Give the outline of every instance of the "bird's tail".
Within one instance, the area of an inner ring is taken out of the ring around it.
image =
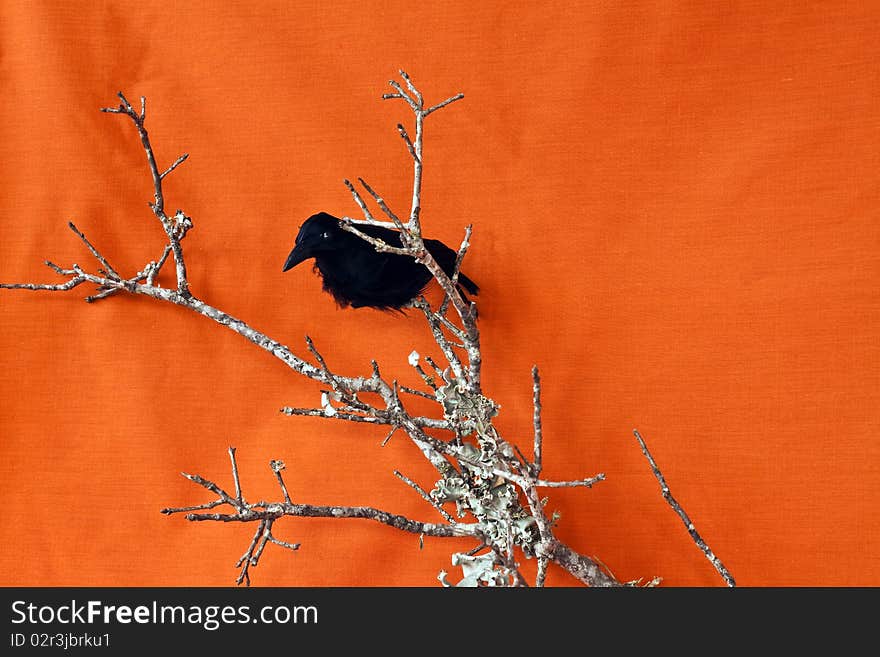
[[[457,253],[442,242],[438,240],[424,240],[429,251],[448,276],[452,275],[457,256]],[[476,296],[479,292],[479,288],[477,284],[463,273],[459,271],[458,282],[458,288],[462,295],[469,304],[470,302],[465,291]]]
[[[479,288],[476,283],[464,274],[460,272],[458,280],[459,285],[465,288],[470,294],[477,295],[479,292]]]

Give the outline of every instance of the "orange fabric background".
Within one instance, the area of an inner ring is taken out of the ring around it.
[[[604,472],[609,479],[592,490],[551,490],[551,507],[562,511],[559,535],[577,549],[600,557],[621,580],[661,575],[667,585],[720,585],[721,581],[665,503],[630,430],[641,429],[677,498],[742,585],[880,585],[880,339],[880,189],[879,12],[874,2],[763,2],[545,3],[514,9],[506,3],[475,12],[469,3],[336,3],[4,2],[0,5],[1,281],[57,281],[40,262],[94,264],[65,224],[73,219],[122,272],[134,272],[161,252],[163,234],[146,206],[152,191],[142,151],[129,121],[97,112],[119,91],[148,97],[148,126],[162,167],[186,150],[192,158],[166,181],[167,209],[183,208],[197,224],[184,242],[194,293],[305,354],[302,336],[308,332],[340,373],[368,373],[371,356],[406,383],[418,383],[405,361],[409,351],[436,352],[418,318],[336,309],[307,266],[282,275],[280,268],[302,219],[317,210],[357,214],[341,179],[364,176],[397,208],[408,207],[410,162],[393,126],[410,118],[402,103],[379,101],[387,80],[403,66],[432,101],[462,90],[466,99],[427,120],[423,217],[428,233],[457,246],[465,223],[476,224],[466,270],[480,285],[486,392],[502,405],[499,427],[528,451],[531,443],[530,366],[539,363],[545,384],[545,475],[563,480]],[[395,468],[430,487],[432,471],[401,434],[381,449],[382,429],[281,416],[281,405],[315,405],[319,389],[236,335],[190,312],[144,299],[117,298],[87,307],[84,287],[63,295],[0,291],[0,431],[1,583],[12,585],[230,585],[253,528],[162,517],[160,507],[208,502],[210,495],[178,476],[188,470],[230,486],[226,446],[237,446],[245,492],[252,499],[278,497],[268,459],[286,460],[288,487],[299,502],[372,505],[433,522],[437,514],[391,474]],[[253,574],[255,585],[435,585],[434,577],[466,543],[419,538],[363,521],[288,519],[276,525],[277,536],[304,544],[296,555],[270,546]],[[555,569],[548,584],[574,583]]]

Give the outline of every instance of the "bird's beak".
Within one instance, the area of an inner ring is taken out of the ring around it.
[[[289,254],[284,264],[282,271],[285,272],[299,264],[313,255],[309,251],[303,244],[298,244]]]

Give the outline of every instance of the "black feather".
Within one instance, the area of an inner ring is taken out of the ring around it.
[[[309,258],[315,257],[315,268],[322,277],[323,289],[332,295],[340,307],[371,307],[383,310],[399,310],[424,291],[432,277],[428,269],[408,256],[377,252],[371,244],[342,228],[338,218],[323,212],[311,216],[302,224],[293,249],[286,260],[283,270],[286,271]],[[424,239],[425,246],[447,275],[453,274],[457,253],[439,240]],[[394,247],[402,246],[399,232],[382,226],[358,224],[357,229]],[[467,301],[466,292],[477,295],[479,287],[466,275],[459,273],[458,289]]]

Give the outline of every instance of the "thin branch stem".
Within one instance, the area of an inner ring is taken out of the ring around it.
[[[342,412],[329,413],[325,408],[312,408],[282,407],[281,413],[290,416],[322,417],[339,420],[354,422],[362,422],[377,425],[390,425],[397,424],[397,420],[382,411],[382,415],[360,415]],[[438,429],[442,430],[451,428],[448,421],[427,417],[416,416],[407,418],[413,425],[421,428]]]
[[[567,481],[557,481],[537,479],[533,482],[536,487],[551,488],[576,487],[583,487],[590,488],[594,485],[607,479],[604,473],[600,473],[595,476],[579,480]]]
[[[411,251],[407,248],[395,247],[388,244],[382,240],[371,236],[361,231],[353,224],[348,221],[343,221],[339,223],[343,229],[355,235],[370,244],[379,252],[408,256],[412,255]]]
[[[729,587],[736,587],[735,581],[727,569],[706,543],[697,531],[693,523],[685,511],[672,495],[663,475],[650,452],[644,440],[638,431],[634,430],[633,432],[640,445],[642,451],[649,463],[654,475],[660,486],[662,495],[669,505],[681,519],[694,542],[718,572]]]
[[[532,367],[533,390],[533,416],[534,442],[533,463],[535,476],[539,476],[542,469],[542,443],[543,439],[542,422],[541,383],[538,366],[536,365]]]
[[[121,277],[118,273],[109,263],[103,255],[99,252],[79,229],[75,225],[72,221],[68,222],[68,226],[72,232],[74,232],[87,247],[92,254],[101,264],[111,278],[121,279]]]
[[[228,453],[230,458],[232,474],[235,488],[235,498],[240,505],[244,505],[244,500],[242,494],[237,463],[235,456],[236,448],[230,446],[228,449]]]
[[[339,390],[339,385],[334,374],[329,369],[323,357],[316,348],[312,339],[310,336],[306,335],[305,339],[308,349],[316,359],[321,369],[324,373],[326,377],[326,382],[335,390]]]
[[[429,393],[402,385],[398,387],[400,391],[411,395],[418,396],[431,400],[436,401],[436,397]]]
[[[373,197],[376,203],[380,208],[391,220],[401,233],[401,239],[404,245],[408,247],[406,240],[407,234],[407,230],[404,226],[399,218],[389,207],[384,200],[370,185],[366,183],[364,179],[359,177],[358,180],[363,188]]]
[[[430,327],[436,343],[440,347],[456,378],[461,379],[465,378],[462,363],[443,333],[440,322],[430,305],[425,298],[420,296],[412,304],[422,311]]]
[[[163,179],[186,160],[189,156],[188,153],[184,153],[162,173],[160,175],[160,180]]]
[[[420,486],[415,482],[396,470],[394,470],[394,474],[405,483],[418,492],[420,496],[432,506],[450,523],[455,523],[454,517],[450,514]]]
[[[464,93],[459,93],[446,99],[424,111],[424,115],[426,116],[438,110],[443,108],[452,103],[464,98]]]
[[[282,476],[281,471],[285,469],[285,465],[283,461],[277,460],[272,460],[270,463],[270,467],[275,475],[284,496],[285,503],[289,505],[292,503],[288,490]]]
[[[348,179],[344,179],[344,183],[351,193],[355,201],[362,211],[367,222],[370,223],[378,223],[372,214],[361,195]]]
[[[472,233],[473,225],[469,224],[466,228],[464,237],[457,253],[452,274],[450,278],[452,284],[457,286],[463,260],[470,245],[470,240]],[[447,312],[450,299],[449,295],[445,294],[438,313],[444,317]]]

